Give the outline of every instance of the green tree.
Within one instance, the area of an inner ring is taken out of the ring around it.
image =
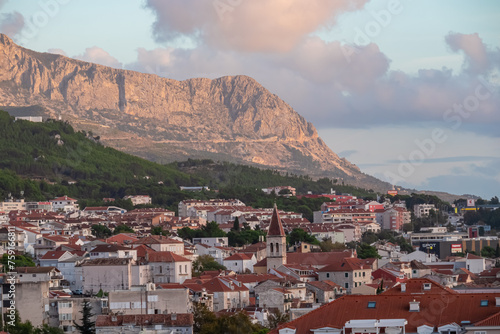
[[[169,231],[165,230],[160,226],[154,226],[151,230],[151,234],[154,235],[159,235],[168,236],[170,235]]]
[[[235,231],[239,231],[240,229],[239,218],[237,217],[235,217],[235,219],[233,223],[233,227],[232,230]]]
[[[365,243],[361,243],[357,248],[357,252],[358,258],[364,259],[369,258],[375,258],[379,259],[381,258],[376,249],[376,248]]]
[[[107,226],[98,224],[95,224],[91,226],[91,232],[96,238],[100,239],[104,239],[109,237],[112,236],[112,232],[111,231]]]
[[[9,258],[10,256],[10,261],[13,262],[15,267],[33,267],[37,265],[35,263],[29,254],[21,255],[9,255],[6,253],[4,253],[1,258],[1,262],[5,271],[9,271],[9,265],[8,267]],[[14,257],[14,259],[11,258]]]
[[[287,236],[287,241],[289,245],[294,245],[300,242],[304,242],[313,244],[318,245],[320,244],[318,240],[316,238],[300,228],[296,228],[292,230],[292,232],[288,235]]]
[[[334,244],[330,238],[325,238],[324,240],[320,242],[319,246],[320,246],[322,252],[330,252],[336,250],[342,250],[346,248],[346,247],[344,244],[336,242]]]
[[[135,231],[130,227],[124,224],[121,224],[116,227],[113,232],[114,235],[122,233],[135,233]]]
[[[84,301],[82,309],[79,313],[82,313],[82,317],[80,320],[80,324],[79,324],[74,321],[73,322],[74,325],[77,330],[82,334],[95,334],[96,330],[95,329],[95,322],[92,321],[92,317],[94,316],[91,305],[88,301]]]
[[[226,267],[220,264],[211,256],[207,254],[205,255],[201,255],[192,263],[193,276],[199,276],[202,272],[207,271],[220,270],[224,270],[227,268]]]
[[[481,251],[481,256],[484,257],[490,258],[494,258],[496,254],[496,250],[490,246],[485,246]]]

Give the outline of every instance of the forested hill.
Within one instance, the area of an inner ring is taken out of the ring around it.
[[[273,201],[272,197],[264,196],[260,188],[269,186],[288,185],[296,187],[299,192],[312,191],[316,193],[328,192],[332,187],[339,192],[353,192],[360,196],[376,194],[362,189],[340,185],[329,179],[313,180],[306,176],[282,175],[276,171],[267,170],[227,163],[218,163],[208,160],[190,160],[185,162],[162,165],[103,146],[93,134],[81,131],[77,132],[66,122],[51,120],[38,123],[15,119],[5,112],[0,111],[0,195],[3,199],[11,192],[16,198],[22,190],[27,200],[45,200],[55,196],[66,195],[81,199],[83,204],[100,204],[103,198],[120,198],[129,194],[147,194],[153,197],[154,204],[175,209],[178,201],[193,197],[203,198],[214,197],[238,197],[249,202],[248,205],[267,205]],[[188,193],[178,190],[181,185],[186,186],[207,185],[220,192]]]

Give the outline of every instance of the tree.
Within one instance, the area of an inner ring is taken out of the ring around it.
[[[296,228],[292,230],[292,231],[287,237],[288,244],[290,245],[294,245],[300,242],[305,242],[317,245],[319,245],[319,241],[316,238],[300,228]]]
[[[161,226],[154,226],[151,230],[151,234],[154,235],[159,235],[168,236],[170,235],[169,231],[164,230]]]
[[[80,313],[82,313],[82,317],[80,321],[81,324],[77,324],[74,320],[73,323],[76,329],[82,334],[95,334],[95,322],[91,321],[91,320],[94,315],[92,312],[92,308],[89,302],[87,300],[83,302],[83,307]]]
[[[369,258],[375,258],[380,259],[381,257],[378,253],[375,247],[369,245],[365,243],[362,243],[358,246],[357,250],[358,258],[364,259]]]
[[[490,246],[485,246],[481,251],[481,256],[484,257],[490,258],[494,258],[496,253],[496,250]]]
[[[35,262],[33,260],[29,255],[30,254],[27,254],[23,255],[14,255],[14,259],[11,258],[10,261],[13,261],[16,268],[19,267],[32,267],[36,266]],[[3,264],[4,270],[9,271],[8,260],[9,262],[9,256],[13,257],[10,255],[6,254],[8,253],[4,253],[1,259],[1,263]]]
[[[111,230],[106,226],[104,225],[95,224],[91,226],[91,232],[96,238],[100,239],[104,239],[110,237],[112,234]]]
[[[333,243],[332,240],[329,238],[325,238],[324,240],[320,242],[319,246],[320,246],[322,252],[330,252],[334,250],[342,250],[346,248],[346,246],[342,243],[337,243],[339,242]]]
[[[495,204],[493,205],[497,204],[500,204],[499,202],[499,198],[496,196],[495,196],[491,198],[490,203],[491,204]]]
[[[239,231],[240,229],[239,218],[237,217],[235,217],[235,219],[233,223],[233,227],[232,230],[235,231]]]
[[[113,232],[114,235],[122,233],[135,233],[135,231],[130,227],[124,224],[121,224],[116,227]]]
[[[280,325],[289,321],[290,320],[290,316],[286,313],[282,313],[280,310],[276,310],[276,311],[268,315],[268,323],[267,327],[272,330],[276,328]]]
[[[220,264],[211,256],[207,254],[203,255],[200,255],[195,261],[194,260],[192,266],[193,272],[193,276],[199,276],[202,272],[207,271],[220,270],[224,270],[227,268],[226,267]]]

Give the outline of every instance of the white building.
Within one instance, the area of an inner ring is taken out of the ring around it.
[[[69,198],[69,197],[65,195],[66,196],[59,197],[49,201],[51,202],[54,211],[74,212],[79,210],[79,207],[76,199]]]
[[[421,218],[429,215],[430,210],[436,210],[435,205],[433,204],[418,204],[414,205],[414,214],[416,218]]]

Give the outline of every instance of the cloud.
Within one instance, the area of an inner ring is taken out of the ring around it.
[[[390,60],[374,43],[363,46],[349,46],[336,41],[326,42],[314,36],[309,36],[296,45],[287,53],[250,53],[216,48],[204,43],[193,49],[183,49],[163,47],[152,50],[138,49],[138,57],[136,62],[126,65],[126,68],[180,80],[196,77],[214,78],[226,75],[246,74],[253,77],[273,93],[279,96],[307,119],[320,128],[350,127],[355,128],[428,122],[439,122],[441,127],[475,131],[479,133],[497,136],[500,123],[500,96],[487,90],[477,76],[466,71],[455,73],[449,69],[422,69],[415,75],[389,70]],[[460,125],[449,120],[458,116],[453,107],[477,101],[478,105],[460,117]],[[489,95],[486,99],[476,100],[476,92]],[[482,44],[487,54],[494,55],[494,50]],[[489,81],[491,69],[480,73]],[[495,69],[495,61],[486,68]],[[464,64],[471,61],[464,58]]]
[[[0,14],[0,32],[5,34],[12,38],[12,37],[16,35],[24,28],[25,22],[23,15],[16,11],[17,12],[5,13]],[[0,8],[4,4],[0,3]]]
[[[67,56],[66,52],[64,50],[55,48],[52,48],[47,50],[48,53],[57,54],[64,56]]]
[[[368,0],[340,0],[334,1],[312,0],[307,1],[297,0],[216,0],[212,1],[176,0],[167,1],[157,0],[147,0],[146,6],[152,10],[156,17],[153,29],[157,41],[164,42],[172,41],[181,36],[192,36],[209,45],[221,48],[246,52],[286,52],[291,50],[309,34],[321,27],[333,23],[337,15],[344,12],[357,10],[363,7]]]
[[[465,56],[464,66],[466,71],[473,74],[482,73],[490,69],[496,62],[497,66],[500,54],[500,51],[489,51],[477,33],[472,34],[450,33],[444,38],[447,44],[453,52],[463,52]]]
[[[122,68],[122,63],[118,61],[118,60],[103,49],[96,46],[85,49],[84,53],[80,55],[74,56],[74,58],[85,61],[95,63],[102,65],[109,66],[115,68]]]

